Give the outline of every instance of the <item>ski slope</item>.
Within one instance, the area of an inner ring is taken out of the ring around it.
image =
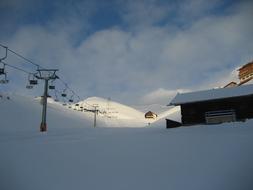
[[[253,120],[249,120],[243,123],[229,123],[220,125],[185,127],[170,129],[165,129],[165,123],[151,127],[137,127],[133,126],[123,127],[109,127],[103,120],[99,121],[97,129],[92,127],[93,117],[79,112],[73,111],[60,105],[50,104],[48,110],[48,132],[40,133],[39,128],[41,113],[41,106],[37,100],[19,96],[10,96],[10,100],[4,98],[0,99],[0,118],[1,122],[0,133],[0,190],[67,190],[71,189],[80,190],[87,189],[98,190],[102,189],[119,190],[152,190],[156,189],[163,190],[204,190],[249,190],[253,189],[253,167],[252,163],[253,157]],[[130,119],[128,125],[135,125]]]

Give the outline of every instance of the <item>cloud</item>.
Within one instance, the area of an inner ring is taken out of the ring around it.
[[[123,19],[128,23],[131,28],[131,26],[138,27],[149,26],[157,23],[161,21],[165,18],[166,18],[169,13],[171,9],[171,8],[167,3],[160,1],[151,0],[143,1],[138,0],[136,1],[131,1],[127,0],[129,1],[122,1],[124,2],[123,9]]]
[[[158,89],[153,91],[149,93],[142,97],[142,101],[141,103],[145,105],[150,104],[156,104],[165,105],[169,104],[169,103],[176,95],[178,93],[188,92],[189,90],[184,89],[168,90],[161,88]]]
[[[203,0],[185,0],[179,4],[178,5],[178,16],[177,18],[185,21],[186,20],[188,21],[194,19],[199,19],[204,16],[209,16],[212,12],[216,8],[224,4],[224,1],[218,0],[209,1]]]
[[[4,42],[11,48],[39,63],[46,67],[59,68],[60,74],[82,97],[95,96],[110,97],[121,102],[134,104],[138,102],[151,103],[156,102],[166,103],[176,89],[193,89],[207,88],[227,83],[227,78],[235,68],[251,60],[253,52],[253,27],[251,22],[253,5],[250,1],[231,6],[226,13],[220,15],[210,14],[199,17],[195,22],[191,22],[185,27],[181,27],[176,24],[171,23],[171,19],[166,16],[172,16],[170,11],[174,12],[173,5],[160,4],[155,1],[127,1],[125,9],[120,9],[123,20],[130,26],[125,30],[121,23],[117,26],[107,28],[97,31],[91,31],[93,23],[89,23],[89,19],[78,18],[78,13],[71,13],[78,9],[73,8],[66,14],[69,18],[61,17],[65,15],[60,11],[44,25],[36,24],[23,25],[9,38],[5,38]],[[195,13],[199,15],[205,14],[200,10],[206,10],[208,6],[201,1]],[[88,18],[98,10],[96,7],[88,10]],[[9,56],[9,61],[20,65],[20,61]],[[178,14],[187,15],[185,9],[180,7]],[[79,12],[86,14],[85,8],[80,6]],[[156,24],[163,20],[164,24]],[[26,66],[21,64],[31,70],[31,66]],[[209,7],[217,7],[216,4]],[[141,24],[144,19],[146,23]]]

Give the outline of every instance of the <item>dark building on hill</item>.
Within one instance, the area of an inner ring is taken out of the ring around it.
[[[171,101],[170,105],[181,106],[182,123],[183,125],[206,124],[213,124],[225,122],[241,121],[249,118],[253,118],[253,85],[245,85],[232,88],[225,88],[215,89],[203,91],[193,92],[181,94],[177,94],[175,98]]]

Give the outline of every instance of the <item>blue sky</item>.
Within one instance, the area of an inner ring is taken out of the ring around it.
[[[230,81],[236,79],[235,69],[253,59],[253,5],[252,1],[188,0],[177,1],[139,0],[134,1],[126,0],[102,1],[103,0],[66,1],[2,0],[0,4],[0,17],[1,21],[0,42],[45,67],[52,68],[58,68],[63,79],[83,98],[94,96],[103,97],[129,104],[150,104],[154,103],[167,104],[172,96],[178,91],[205,89],[223,85]],[[31,93],[37,95],[41,93],[40,87],[28,93],[24,87],[28,77],[10,70],[9,75],[11,81],[7,88],[11,91],[26,94]],[[35,69],[10,54],[6,62],[31,70]],[[59,91],[63,88],[59,83]]]

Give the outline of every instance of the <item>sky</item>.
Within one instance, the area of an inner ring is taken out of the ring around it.
[[[176,93],[195,90],[206,89],[223,86],[232,80],[237,80],[237,70],[240,66],[253,60],[253,1],[249,0],[212,0],[184,0],[180,1],[174,0],[113,0],[109,1],[97,0],[53,0],[0,0],[0,20],[1,24],[0,37],[0,43],[46,68],[59,69],[58,75],[83,99],[93,96],[107,98],[131,105],[161,104],[166,106]],[[8,75],[10,83],[6,86],[1,85],[1,89],[19,93],[40,95],[43,90],[43,83],[30,92],[25,87],[28,78],[27,74],[8,68]],[[5,62],[33,72],[37,69],[10,53]],[[55,82],[56,88],[60,91],[64,90],[64,86]],[[3,49],[0,49],[0,54],[3,55]]]

